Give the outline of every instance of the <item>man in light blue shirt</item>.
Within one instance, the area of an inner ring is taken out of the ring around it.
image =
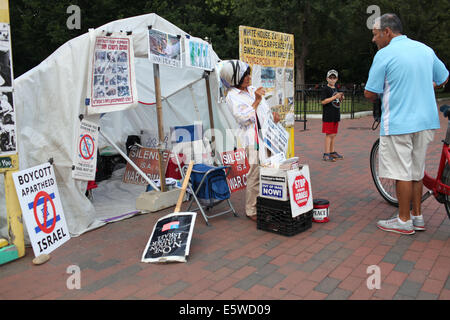
[[[422,181],[424,175],[425,157],[428,144],[433,140],[434,130],[440,127],[438,110],[434,93],[434,86],[443,86],[448,80],[449,73],[444,64],[437,57],[431,48],[402,34],[402,27],[401,22],[395,14],[386,14],[375,20],[373,28],[373,41],[379,49],[373,60],[365,90],[365,97],[373,101],[380,98],[382,102],[382,112],[380,132],[379,167],[379,176],[396,180],[396,190],[399,203],[399,215],[392,219],[379,221],[377,225],[382,230],[405,234],[412,234],[418,230],[425,230],[421,209]],[[411,216],[409,211],[412,201],[413,211]]]

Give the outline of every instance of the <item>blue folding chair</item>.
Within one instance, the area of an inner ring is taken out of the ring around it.
[[[231,166],[219,166],[217,167],[204,164],[194,164],[190,179],[193,193],[187,211],[189,211],[194,201],[196,201],[198,207],[192,210],[200,210],[208,226],[209,224],[209,219],[232,212],[236,216],[238,216],[233,207],[230,200],[231,194],[226,178],[231,169]],[[223,201],[228,202],[229,209],[213,214],[208,215],[204,213]]]
[[[230,200],[231,194],[226,178],[230,172],[232,166],[217,166],[219,167],[203,164],[194,164],[191,174],[188,189],[191,197],[187,211],[195,211],[199,210],[205,220],[207,225],[209,225],[209,219],[232,212],[236,217],[238,216],[232,205]],[[204,211],[208,211],[225,200],[227,203],[229,208],[223,211],[207,215]],[[187,166],[184,166],[182,171],[180,167],[180,170],[184,178]],[[197,208],[191,210],[194,200],[197,204]]]

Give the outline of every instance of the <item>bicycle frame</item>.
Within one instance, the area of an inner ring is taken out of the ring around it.
[[[428,188],[436,198],[440,192],[440,194],[450,195],[450,187],[442,182],[442,177],[446,162],[450,165],[450,151],[449,147],[450,141],[450,120],[448,124],[447,132],[445,140],[443,141],[443,145],[440,162],[437,175],[435,179],[430,176],[425,172],[424,176],[423,181],[424,186]]]

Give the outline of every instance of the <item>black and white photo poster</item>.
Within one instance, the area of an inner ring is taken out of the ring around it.
[[[12,88],[12,81],[13,77],[12,70],[12,66],[11,43],[11,39],[10,25],[7,23],[0,22],[0,89],[7,88]]]
[[[0,156],[13,154],[17,153],[16,130],[15,112],[14,108],[13,97],[13,93],[9,91],[0,91]]]
[[[132,38],[130,36],[118,35],[113,36],[100,36],[96,37],[92,54],[92,58],[89,76],[89,88],[90,93],[86,104],[88,108],[88,114],[95,114],[122,110],[132,108],[137,105],[137,98],[134,67],[134,58]]]
[[[15,111],[13,97],[13,69],[11,43],[11,34],[9,14],[9,8],[8,1],[1,0],[0,3],[0,157],[17,154],[17,135]],[[1,160],[10,163],[10,159],[7,157]],[[5,167],[0,165],[0,169]]]

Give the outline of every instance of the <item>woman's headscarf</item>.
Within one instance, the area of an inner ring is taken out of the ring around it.
[[[220,62],[220,79],[223,84],[227,89],[238,86],[246,72],[249,67],[248,64],[239,60],[227,60]]]

